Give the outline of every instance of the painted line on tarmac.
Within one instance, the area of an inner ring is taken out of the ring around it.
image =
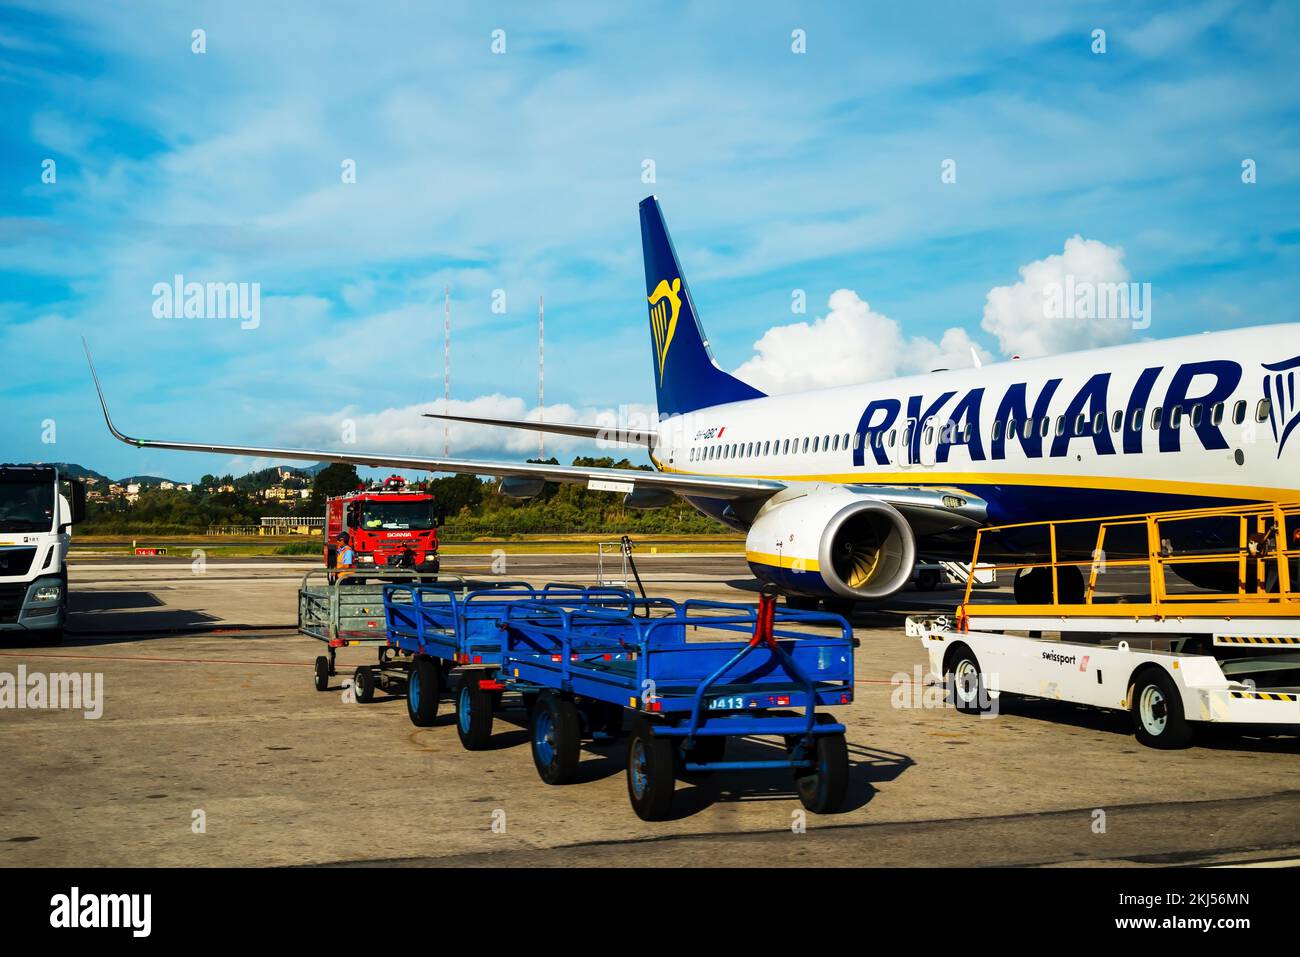
[[[172,658],[145,656],[77,655],[68,654],[0,652],[0,657],[69,659],[82,660],[113,661],[134,661],[158,663],[213,664],[231,664],[281,666],[300,668],[307,668],[306,662],[298,661],[293,662],[279,661],[232,659]]]

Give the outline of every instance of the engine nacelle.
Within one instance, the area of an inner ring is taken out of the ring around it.
[[[747,535],[746,556],[751,569],[760,580],[774,583],[782,592],[816,597],[835,596],[847,599],[867,600],[884,598],[900,590],[910,580],[916,560],[915,536],[905,517],[890,504],[835,484],[787,489],[763,504]]]

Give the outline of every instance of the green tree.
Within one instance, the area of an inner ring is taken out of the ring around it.
[[[314,489],[321,497],[335,496],[354,491],[361,482],[355,466],[334,462],[321,471],[315,478]]]

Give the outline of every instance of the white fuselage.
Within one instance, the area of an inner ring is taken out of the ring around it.
[[[1132,513],[1193,504],[1300,499],[1300,395],[1300,324],[1283,324],[1092,350],[1048,358],[1016,361],[720,405],[663,421],[655,459],[660,468],[677,472],[771,478],[792,482],[954,487],[978,495],[988,502],[993,523]]]

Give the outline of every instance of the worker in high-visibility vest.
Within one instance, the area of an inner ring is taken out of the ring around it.
[[[351,571],[354,564],[354,551],[351,546],[349,537],[346,532],[340,532],[336,537],[336,543],[333,550],[334,554],[333,570],[329,577],[331,584]]]

